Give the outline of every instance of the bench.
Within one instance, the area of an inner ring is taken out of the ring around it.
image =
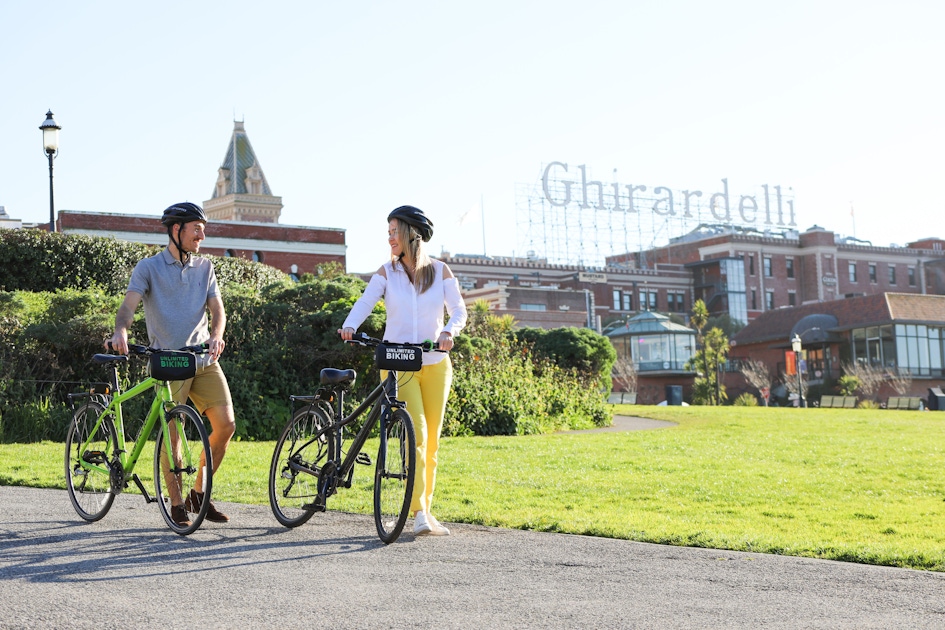
[[[890,397],[887,401],[886,409],[891,409],[914,410],[919,410],[923,409],[923,400],[919,397]]]
[[[820,408],[843,408],[850,409],[855,408],[857,400],[855,396],[835,396],[825,395],[820,397]]]

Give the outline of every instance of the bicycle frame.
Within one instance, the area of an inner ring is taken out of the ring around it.
[[[173,399],[169,382],[157,380],[149,377],[126,392],[121,392],[118,386],[117,367],[112,365],[111,384],[113,394],[93,427],[97,431],[107,414],[113,414],[116,432],[117,456],[125,475],[132,473],[156,424],[160,422],[161,431],[167,434],[168,430],[166,414],[176,403]],[[122,403],[138,396],[158,385],[159,387],[132,451],[128,454],[122,413]],[[85,470],[97,470],[106,474],[110,472],[108,467],[90,463],[82,459],[81,464]],[[164,443],[170,462],[173,457],[171,440],[167,439]],[[132,477],[147,499],[151,498],[137,478]],[[70,395],[70,399],[83,396],[101,396],[99,393],[77,395]],[[83,443],[81,449],[86,450],[88,443]],[[114,488],[117,493],[124,488]]]
[[[383,409],[405,408],[406,404],[398,399],[397,371],[389,371],[387,376],[347,418],[342,415],[344,399],[344,386],[334,386],[330,388],[336,398],[335,417],[341,419],[324,428],[318,435],[330,433],[335,441],[335,452],[341,454],[343,442],[343,428],[353,423],[369,408],[373,406],[360,430],[349,445],[347,454],[340,464],[336,462],[337,468],[336,479],[344,481],[342,486],[350,488],[354,466],[373,428],[380,422],[380,430],[385,431],[386,414]]]

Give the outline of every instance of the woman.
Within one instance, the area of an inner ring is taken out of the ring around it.
[[[429,258],[422,243],[428,242],[433,235],[433,224],[420,209],[410,206],[400,206],[388,215],[388,240],[391,258],[372,277],[363,294],[352,308],[339,333],[344,340],[351,340],[358,327],[371,313],[375,304],[383,297],[387,311],[387,319],[383,339],[394,342],[415,343],[436,339],[439,350],[450,350],[453,346],[453,336],[461,331],[468,318],[457,280],[445,263]],[[405,401],[413,421],[417,440],[417,462],[411,507],[415,516],[414,535],[449,535],[449,529],[440,524],[430,511],[435,487],[438,445],[452,378],[452,366],[448,353],[424,353],[422,371],[399,373],[399,398]],[[449,322],[444,327],[444,305],[449,315]]]

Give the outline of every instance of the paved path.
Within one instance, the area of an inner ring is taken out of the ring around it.
[[[607,427],[566,432],[575,434],[586,433],[611,432],[618,432],[666,428],[678,426],[673,422],[633,416],[628,416],[614,415],[612,425]]]
[[[86,525],[73,512],[65,491],[0,486],[0,628],[307,628],[422,628],[427,629],[560,628],[945,628],[945,574],[768,555],[654,545],[608,539],[451,524],[454,535],[444,538],[404,536],[388,547],[378,541],[371,517],[332,512],[315,515],[311,522],[291,531],[279,526],[266,506],[224,504],[233,521],[227,525],[206,524],[188,538],[167,531],[156,508],[135,495],[119,495],[110,513],[100,522]]]

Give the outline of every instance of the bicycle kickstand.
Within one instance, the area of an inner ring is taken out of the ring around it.
[[[153,503],[158,502],[156,498],[151,496],[147,490],[144,486],[137,474],[136,473],[132,475],[132,479],[142,493],[143,496],[147,503]]]

